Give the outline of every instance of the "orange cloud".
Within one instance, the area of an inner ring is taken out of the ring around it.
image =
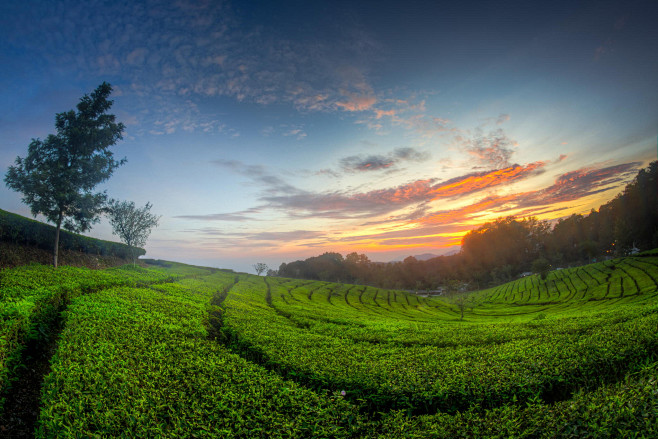
[[[396,110],[390,109],[392,110],[374,110],[375,112],[375,117],[376,119],[380,119],[384,116],[388,116],[392,117],[396,115]]]
[[[346,102],[336,102],[335,105],[340,108],[346,111],[354,112],[359,111],[364,111],[370,109],[377,101],[377,97],[370,95],[364,95],[348,94],[349,98]]]
[[[431,193],[434,199],[454,197],[471,193],[492,187],[510,183],[521,179],[538,172],[546,165],[546,162],[538,161],[524,166],[516,165],[493,171],[472,174],[465,176],[456,178],[442,184],[436,185],[432,188]]]
[[[482,215],[488,210],[500,208],[506,204],[515,202],[518,198],[518,194],[503,196],[489,196],[475,203],[458,209],[436,212],[413,221],[411,223],[426,225],[436,225],[459,224]]]
[[[559,203],[574,201],[592,195],[604,192],[622,185],[634,175],[641,164],[636,162],[624,164],[597,169],[585,168],[563,174],[557,177],[554,184],[543,189],[501,196],[495,195],[489,196],[475,203],[459,209],[436,212],[411,221],[408,224],[436,225],[459,224],[492,213],[498,213],[524,208],[523,215],[534,215],[540,213],[559,212],[563,208],[554,208],[546,212],[547,207]],[[464,179],[457,185],[449,185],[446,189],[450,197],[461,190],[470,190],[472,186],[480,187],[488,181],[490,174],[505,174],[514,175],[515,171],[509,168],[484,175],[482,179],[485,183],[471,183],[468,179]]]

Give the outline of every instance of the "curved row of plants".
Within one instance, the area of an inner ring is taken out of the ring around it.
[[[477,315],[477,306],[462,322],[448,304],[418,301],[436,310],[433,327],[411,296],[391,295],[391,308],[383,311],[363,294],[364,287],[323,284],[308,294],[313,285],[233,273],[172,264],[161,264],[157,276],[176,277],[175,282],[112,286],[74,297],[65,314],[66,324],[45,386],[37,437],[416,437],[607,437],[656,435],[658,423],[657,365],[653,355],[658,311],[650,293],[602,303],[579,301],[571,311],[565,307],[546,310],[544,319],[532,314],[497,319]],[[300,325],[295,313],[304,309],[304,301],[317,301],[303,317],[309,325]],[[430,397],[437,398],[442,404],[420,407]],[[519,305],[500,304],[501,315]],[[437,373],[434,383],[428,382],[429,373]],[[399,309],[399,319],[390,318]]]
[[[128,286],[147,285],[159,282],[172,281],[177,276],[156,270],[130,267],[115,268],[104,270],[92,270],[83,268],[63,267],[56,269],[50,266],[34,265],[0,270],[0,396],[5,394],[21,362],[21,354],[28,343],[42,341],[55,335],[50,329],[70,301],[79,296],[115,286]]]
[[[658,325],[658,306],[621,302],[603,311],[596,306],[589,308],[573,297],[568,311],[560,307],[555,318],[538,319],[545,314],[524,314],[525,320],[515,323],[479,324],[476,310],[467,322],[434,319],[433,327],[424,319],[417,321],[412,308],[386,304],[389,312],[397,312],[397,319],[368,312],[361,313],[344,300],[321,303],[316,292],[309,301],[303,291],[293,300],[283,300],[286,291],[293,292],[285,281],[269,280],[267,284],[253,277],[236,284],[224,302],[224,330],[234,349],[246,356],[316,389],[344,390],[352,401],[363,401],[368,411],[374,412],[392,409],[405,409],[415,413],[453,412],[471,407],[492,408],[510,401],[524,402],[540,398],[549,401],[564,399],[579,388],[592,389],[606,382],[613,382],[653,358],[658,347],[658,336],[653,329]],[[345,285],[336,287],[336,294],[327,293],[326,297],[347,297]],[[519,304],[513,303],[497,307],[503,315]],[[652,297],[648,290],[636,297]],[[406,341],[403,334],[413,334]],[[309,315],[317,311],[316,319]]]
[[[148,288],[113,288],[75,299],[67,312],[67,323],[52,366],[52,373],[47,377],[37,437],[190,437],[205,438],[230,437],[355,437],[366,424],[365,419],[339,395],[318,394],[242,358],[208,337],[207,323],[211,296],[233,282],[233,275],[217,272],[202,283],[198,279]]]

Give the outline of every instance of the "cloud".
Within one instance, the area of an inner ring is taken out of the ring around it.
[[[366,157],[358,156],[354,156],[346,157],[340,160],[341,166],[343,169],[349,172],[368,171],[373,171],[390,168],[395,164],[395,160],[391,157],[370,155]]]
[[[340,164],[343,170],[350,172],[375,171],[392,168],[404,161],[418,162],[429,159],[429,154],[426,152],[422,152],[410,147],[398,148],[386,155],[375,155],[363,156],[361,155],[346,157],[340,160]]]
[[[284,242],[296,241],[321,238],[325,237],[325,233],[321,232],[304,230],[293,230],[295,231],[275,232],[267,231],[250,234],[247,236],[250,240]]]
[[[146,48],[136,48],[129,53],[126,57],[126,61],[129,65],[138,66],[143,65],[146,58],[147,52]]]
[[[345,111],[354,112],[364,111],[370,109],[377,102],[377,98],[373,95],[362,95],[351,93],[345,93],[348,98],[347,100],[340,102],[336,102],[335,106]]]
[[[305,247],[322,245],[326,244],[327,236],[325,232],[314,231],[310,230],[298,230],[274,232],[270,231],[238,232],[225,230],[212,227],[203,227],[205,228],[189,229],[185,231],[191,234],[198,235],[198,242],[194,245],[196,248],[228,248],[236,247],[245,248],[254,248],[258,249],[265,248],[276,250],[280,249],[282,245],[302,245]]]
[[[10,22],[6,34],[11,36],[9,43],[17,53],[25,53],[23,62],[27,65],[35,58],[55,71],[89,77],[106,77],[120,73],[123,81],[135,84],[130,98],[139,98],[138,104],[145,109],[158,108],[153,101],[153,96],[165,96],[171,99],[182,96],[197,99],[219,96],[230,97],[240,102],[251,102],[260,104],[287,103],[302,111],[366,111],[378,101],[367,74],[368,67],[381,50],[365,31],[345,30],[343,22],[336,22],[334,28],[326,28],[332,38],[285,38],[272,26],[255,27],[243,20],[228,3],[219,1],[175,2],[156,0],[146,3],[121,0],[97,4],[93,7],[81,8],[72,0],[64,0],[54,3],[43,2],[36,7],[26,8]],[[75,23],[85,23],[85,32],[81,34]]]
[[[434,199],[443,198],[448,198],[467,195],[478,191],[512,183],[543,172],[546,162],[539,161],[522,166],[517,164],[504,168],[496,170],[473,173],[458,177],[452,179],[434,186],[431,193]]]
[[[486,135],[478,128],[473,138],[466,138],[457,135],[456,139],[463,149],[475,159],[477,164],[496,169],[509,166],[511,157],[517,144],[517,143],[507,136],[502,129],[491,131]]]
[[[307,137],[307,134],[304,129],[302,125],[289,125],[285,124],[280,126],[282,130],[281,135],[285,137],[294,137],[298,140],[301,140]]]
[[[563,174],[557,177],[554,184],[542,190],[519,194],[517,202],[518,207],[527,207],[553,204],[562,202],[573,201],[588,196],[597,194],[620,186],[630,180],[638,171],[642,164],[637,161],[601,168],[583,168]]]
[[[248,215],[258,213],[262,210],[258,208],[252,208],[240,212],[228,213],[222,213],[199,215],[184,215],[174,216],[174,218],[183,219],[193,220],[210,221],[234,221],[238,222],[251,221],[258,220],[258,219]]]
[[[218,160],[214,163],[249,177],[262,188],[259,198],[261,205],[248,211],[210,215],[201,217],[185,216],[191,219],[224,220],[241,221],[251,219],[248,214],[271,210],[281,211],[291,218],[372,219],[385,215],[400,212],[384,219],[366,222],[365,225],[389,223],[423,224],[436,226],[474,219],[492,212],[502,212],[521,209],[545,208],[556,203],[573,201],[618,187],[632,177],[642,164],[635,162],[599,168],[585,168],[559,175],[551,186],[539,190],[502,195],[491,194],[474,203],[454,210],[431,211],[431,203],[440,200],[462,199],[486,190],[503,187],[543,172],[548,162],[536,162],[524,165],[514,165],[499,170],[471,173],[442,182],[431,179],[418,180],[394,187],[355,193],[338,191],[318,193],[299,189],[270,173],[262,166],[247,165],[234,161]],[[393,156],[414,156],[413,151],[399,149]]]
[[[451,126],[452,121],[445,118],[433,116],[426,114],[425,100],[418,101],[416,96],[413,96],[408,99],[382,99],[373,104],[371,116],[357,122],[363,124],[376,131],[380,131],[384,128],[384,124],[387,120],[392,126],[399,126],[407,130],[415,132],[423,138],[431,138],[439,134],[459,132],[459,130]],[[377,103],[377,107],[373,106]]]
[[[334,171],[331,169],[325,168],[327,169],[322,169],[318,171],[315,172],[314,175],[326,175],[333,178],[338,178],[341,176],[338,172]]]
[[[320,193],[295,190],[288,193],[279,193],[270,190],[271,195],[262,196],[260,200],[273,209],[284,211],[292,217],[299,218],[321,217],[338,219],[355,218],[368,218],[392,212],[408,206],[440,199],[458,198],[484,190],[518,181],[541,172],[545,162],[536,162],[524,166],[516,165],[500,170],[468,174],[445,182],[435,183],[434,179],[418,180],[391,188],[370,191],[363,193],[330,192]]]
[[[309,230],[234,232],[209,227],[190,231],[216,238],[216,245],[228,248],[232,246],[279,249],[282,244],[307,248],[334,248],[340,246],[386,249],[430,246],[439,247],[458,245],[464,233],[477,223],[496,215],[503,215],[510,212],[522,215],[557,214],[572,207],[578,199],[619,187],[633,176],[642,165],[637,162],[614,165],[583,168],[558,175],[552,184],[542,189],[527,192],[500,194],[491,193],[475,201],[454,209],[434,210],[445,203],[432,203],[438,199],[461,199],[488,189],[504,186],[544,171],[546,162],[517,165],[494,171],[472,173],[441,182],[432,179],[420,180],[390,188],[358,193],[334,192],[319,193],[300,190],[272,177],[271,173],[262,166],[253,166],[234,161],[217,161],[217,164],[249,177],[263,186],[260,206],[245,211],[226,214],[188,215],[179,218],[213,221],[254,219],[250,216],[268,210],[280,210],[291,218],[368,219],[359,225],[364,231],[359,234],[359,228],[348,234]],[[556,203],[571,203],[567,206],[562,206]],[[373,231],[376,225],[381,231]],[[397,155],[405,156],[404,150]]]
[[[438,226],[451,225],[460,225],[465,222],[484,215],[486,211],[499,208],[517,200],[515,195],[510,195],[504,196],[492,195],[484,198],[474,203],[457,209],[437,211],[411,222],[417,224]]]
[[[385,110],[374,109],[375,115],[375,119],[380,119],[385,116],[393,117],[396,116],[397,112],[395,109]]]
[[[292,186],[279,177],[275,175],[268,173],[264,167],[260,165],[248,165],[236,160],[229,160],[220,159],[210,162],[216,165],[227,168],[234,172],[248,177],[264,187],[265,193],[300,193],[304,192]]]
[[[642,165],[639,161],[601,168],[584,168],[566,173],[558,176],[552,185],[540,190],[504,195],[491,195],[481,199],[476,202],[458,209],[434,212],[410,222],[414,224],[436,225],[457,224],[475,219],[491,212],[498,213],[523,209],[522,215],[535,215],[542,213],[556,212],[567,208],[550,207],[558,203],[575,201],[582,198],[618,188],[632,178]]]
[[[283,136],[289,137],[290,136],[295,136],[297,140],[301,140],[307,136],[307,135],[302,129],[296,128],[297,129],[292,129],[288,131],[283,133]]]
[[[496,120],[495,124],[500,125],[510,120],[510,118],[509,114],[500,114]]]
[[[428,160],[430,156],[429,153],[417,151],[416,149],[409,147],[401,147],[403,148],[398,148],[392,153],[395,157],[402,160],[417,161],[421,161]]]
[[[416,132],[423,137],[427,138],[431,138],[438,134],[449,132],[454,132],[455,128],[449,127],[451,121],[444,118],[428,116],[423,114],[416,114],[414,115],[405,117],[397,116],[393,116],[391,119],[393,124],[405,127],[405,128]]]

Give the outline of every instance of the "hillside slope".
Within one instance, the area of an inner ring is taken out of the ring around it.
[[[52,263],[52,253],[55,231],[53,226],[12,213],[0,209],[0,268],[14,267],[33,263],[48,264]],[[130,261],[130,252],[129,247],[121,243],[101,240],[61,230],[60,239],[60,264],[92,268],[103,268],[126,264]],[[144,249],[138,248],[137,256],[146,254]]]
[[[461,320],[457,304],[392,290],[355,285],[258,276],[154,260],[149,270],[60,271],[42,267],[27,267],[1,271],[4,332],[44,322],[42,305],[68,296],[62,329],[38,405],[38,437],[372,437],[448,438],[457,437],[655,437],[658,433],[658,332],[658,257],[620,259],[572,270],[553,271],[543,283],[536,276],[475,294]],[[52,291],[50,285],[66,285]]]

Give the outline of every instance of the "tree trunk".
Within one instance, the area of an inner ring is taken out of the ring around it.
[[[56,230],[54,247],[53,256],[53,265],[56,269],[58,266],[58,259],[59,241],[61,225],[63,215],[60,211],[59,217],[56,224]]]

